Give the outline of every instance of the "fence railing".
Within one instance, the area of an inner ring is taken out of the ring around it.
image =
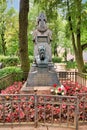
[[[87,123],[87,93],[79,93],[78,95],[77,93],[78,103],[79,113],[78,117],[79,121],[79,124],[83,124]]]
[[[77,130],[78,126],[78,116],[77,118],[78,112],[78,108],[77,103],[78,105],[78,100],[76,96],[63,96],[43,95],[39,95],[33,94],[35,95],[25,94],[15,94],[13,95],[0,95],[0,123],[11,123],[11,124],[15,122],[15,123],[19,123],[23,122],[30,123],[34,124],[36,126],[39,124],[50,125],[54,125],[64,127],[72,127],[77,129],[75,130]]]
[[[72,81],[76,82],[77,72],[71,72],[63,71],[59,71],[61,72],[57,72],[57,77],[58,75],[59,80],[61,80],[61,82],[68,80],[66,81]]]
[[[57,72],[57,75],[59,79],[61,82],[62,84],[64,80],[65,81],[71,81],[79,83],[81,86],[86,86],[87,88],[87,74],[85,74],[77,72],[70,72],[66,71],[68,72],[64,71],[59,71],[61,72]]]
[[[52,124],[50,125],[55,125],[63,127],[72,127],[72,126],[77,129],[78,127],[78,119],[77,115],[78,111],[77,102],[78,104],[77,97],[75,96],[70,97],[72,96],[67,97],[69,96],[50,96],[44,95],[46,96],[37,95],[37,114],[36,116],[38,120],[37,122],[42,123],[46,124],[44,125]],[[73,117],[72,115],[73,112]]]
[[[7,75],[0,78],[0,90],[3,89],[4,89],[8,86],[12,85],[15,81],[21,81],[25,80],[23,72],[19,72],[21,73],[12,73]],[[26,72],[25,74],[27,74]]]
[[[76,80],[80,85],[85,86],[87,87],[87,74],[85,74],[77,72],[76,79]]]
[[[70,81],[77,82],[82,86],[86,86],[87,88],[87,75],[85,74],[80,73],[76,72],[68,72],[65,71],[61,72],[57,72],[57,75],[59,79],[61,82],[62,84],[64,80],[65,81]],[[19,73],[13,73],[5,76],[1,78],[0,79],[0,89],[3,89],[12,84],[13,84],[14,81],[21,81],[25,80],[24,77],[23,73],[21,72]]]
[[[7,94],[4,95],[0,94],[0,124],[6,124],[11,123],[9,124],[16,123],[23,123],[23,122],[32,124],[36,126],[39,124],[47,125],[51,125],[65,127],[72,127],[76,129],[77,130],[78,128],[78,121],[82,124],[87,123],[87,93],[83,93],[85,94],[79,94],[76,96],[68,96],[50,95],[45,95],[27,94],[15,94],[11,95]]]
[[[14,82],[13,77],[14,79],[14,75],[13,74],[9,74],[1,78],[0,79],[0,90],[3,89],[4,89],[8,86],[12,84]]]

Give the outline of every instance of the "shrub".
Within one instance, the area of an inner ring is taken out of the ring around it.
[[[52,59],[53,63],[61,63],[62,59],[61,57],[53,57]]]
[[[29,56],[30,63],[33,63],[34,57],[33,56]]]
[[[72,69],[70,68],[74,69],[78,66],[77,65],[75,61],[67,61],[66,64],[67,62],[66,67],[68,69]]]
[[[87,73],[87,63],[86,63],[83,68],[83,73]]]
[[[1,55],[0,57],[0,61],[3,65],[4,67],[13,66],[18,66],[16,65],[20,64],[20,59],[16,56],[10,56],[12,57],[8,56],[5,56]],[[30,63],[33,63],[34,57],[33,56],[29,56]]]
[[[0,62],[2,62],[5,67],[10,66],[15,66],[20,63],[19,60],[20,59],[16,56],[11,56],[13,57],[7,56],[0,56]]]
[[[13,84],[14,81],[22,81],[23,79],[23,75],[24,77],[23,73],[20,68],[16,67],[6,67],[0,70],[0,90],[4,89],[8,86],[12,84]]]
[[[16,72],[20,72],[22,70],[18,67],[6,67],[2,69],[0,69],[0,77],[2,77],[8,74]]]

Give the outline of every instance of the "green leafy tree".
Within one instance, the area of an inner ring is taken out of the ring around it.
[[[28,18],[28,24],[29,22],[28,31],[28,44],[29,48],[28,46],[29,50],[29,57],[32,56],[33,56],[34,52],[34,48],[33,37],[32,32],[33,34],[33,30],[35,30],[36,26],[36,19],[38,15],[38,6],[33,4],[33,3],[31,3],[31,0],[30,3],[31,4],[32,4],[32,6],[31,5],[29,13]]]
[[[82,54],[84,49],[87,48],[87,44],[86,40],[87,41],[86,37],[87,33],[86,29],[87,27],[87,17],[86,19],[87,11],[87,2],[83,2],[83,0],[62,0],[64,1],[58,0],[59,1],[53,0],[48,1],[44,0],[36,0],[41,4],[40,8],[41,7],[45,10],[46,10],[49,17],[51,20],[53,17],[53,13],[56,8],[59,12],[63,17],[63,18],[67,20],[68,27],[67,30],[68,30],[69,27],[69,31],[68,31],[66,31],[70,33],[70,35],[72,43],[73,48],[75,55],[76,60],[79,72],[85,71],[84,70],[84,65],[83,56]],[[54,18],[56,17],[55,15]],[[83,33],[85,32],[86,34]]]
[[[83,44],[82,46],[81,41],[81,29],[83,28],[82,25],[82,18],[81,20],[82,14],[82,9],[83,11],[82,4],[82,0],[78,0],[74,1],[74,0],[72,2],[68,0],[67,1],[67,5],[68,19],[69,26],[71,34],[72,40],[72,44],[74,49],[76,61],[77,61],[77,64],[79,72],[80,72],[84,71],[84,67],[83,54],[82,56],[83,51],[83,47],[85,47],[86,49],[87,45],[87,44]]]
[[[0,6],[0,37],[1,35],[0,39],[1,43],[0,41],[1,54],[7,55],[11,54],[9,55],[13,55],[17,52],[18,44],[18,16],[14,8],[13,7],[9,9],[7,9],[7,2],[5,1],[1,3],[0,4],[3,6]]]
[[[5,34],[6,26],[5,28],[6,21],[5,14],[6,14],[5,10],[6,12],[6,8],[7,6],[6,1],[1,0],[3,1],[0,2],[0,34],[1,38],[0,36],[1,40],[1,49],[3,54],[6,55],[6,47]]]
[[[18,13],[15,13],[17,12],[13,9],[15,8],[12,8],[8,10],[7,13],[7,20],[6,24],[5,37],[7,52],[6,54],[9,55],[17,55],[18,49],[18,33],[19,29],[18,31],[19,28],[18,23]]]
[[[52,52],[54,55],[55,56],[60,56],[58,55],[59,53],[57,50],[57,48],[61,47],[61,49],[64,48],[70,47],[71,49],[71,44],[69,47],[68,41],[70,41],[70,39],[68,38],[66,38],[65,29],[66,23],[65,18],[64,20],[60,12],[62,11],[60,10],[58,10],[58,5],[60,5],[61,1],[59,0],[57,1],[53,0],[55,1],[51,0],[49,1],[43,0],[36,0],[35,2],[37,3],[39,7],[38,8],[39,11],[43,10],[46,14],[48,20],[49,26],[51,29],[53,34],[52,37],[53,38],[52,43]],[[66,61],[66,59],[67,55],[66,58],[64,55]],[[65,49],[66,51],[68,50],[66,49]]]

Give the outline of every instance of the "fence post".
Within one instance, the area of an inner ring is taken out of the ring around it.
[[[75,69],[75,84],[77,81],[77,75],[78,75]]]
[[[78,130],[78,122],[79,110],[79,100],[77,95],[76,107],[76,130]]]
[[[37,111],[38,113],[37,108],[37,94],[36,91],[34,96],[35,98],[35,128],[36,128],[38,124],[37,115]]]

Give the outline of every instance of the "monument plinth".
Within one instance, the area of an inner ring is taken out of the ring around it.
[[[41,91],[46,90],[50,90],[48,89],[54,85],[52,84],[56,84],[60,86],[60,83],[58,79],[57,74],[54,68],[54,66],[52,62],[52,55],[51,48],[52,34],[51,30],[48,29],[46,24],[47,20],[45,15],[42,13],[41,13],[38,18],[37,23],[37,27],[33,33],[34,49],[34,61],[31,68],[30,69],[27,80],[21,90],[21,91],[28,92],[32,92],[36,90],[38,91],[43,90]]]

